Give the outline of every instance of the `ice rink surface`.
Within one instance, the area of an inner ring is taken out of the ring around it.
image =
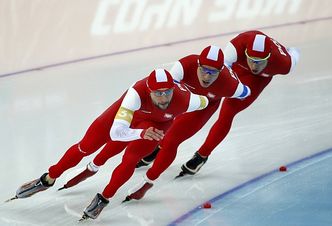
[[[93,177],[74,188],[58,192],[57,188],[82,169],[94,156],[87,157],[75,168],[69,170],[58,180],[53,188],[29,198],[0,204],[0,226],[81,225],[146,225],[151,226],[170,225],[224,225],[228,226],[259,225],[332,225],[332,168],[331,164],[332,140],[332,77],[330,56],[332,51],[332,9],[324,6],[330,1],[294,1],[283,8],[276,8],[277,12],[269,17],[261,15],[244,20],[239,18],[243,9],[240,4],[233,6],[234,15],[223,22],[184,26],[185,34],[180,33],[181,27],[158,30],[157,24],[150,36],[162,38],[151,40],[147,33],[133,30],[128,36],[143,42],[133,45],[130,38],[122,36],[110,47],[104,44],[107,40],[101,36],[93,36],[93,42],[79,39],[74,32],[61,36],[61,40],[45,40],[46,30],[54,31],[54,27],[41,26],[45,17],[42,10],[53,8],[55,13],[60,8],[52,1],[52,7],[38,8],[38,4],[46,4],[33,0],[24,12],[19,1],[3,1],[3,11],[12,15],[2,22],[1,36],[3,40],[0,67],[0,105],[1,173],[0,202],[12,197],[19,186],[23,183],[41,176],[50,165],[54,164],[73,143],[79,141],[92,121],[127,89],[134,82],[158,67],[170,68],[173,62],[186,55],[197,53],[207,45],[216,44],[222,47],[235,35],[241,31],[258,28],[286,46],[298,47],[301,51],[300,62],[292,73],[286,76],[276,76],[253,105],[238,115],[228,136],[216,149],[198,174],[173,181],[182,166],[202,144],[216,116],[215,114],[202,130],[180,146],[176,160],[160,178],[142,200],[121,204],[129,189],[140,181],[147,168],[139,168],[130,180],[121,188],[96,220],[77,223],[83,211],[97,192],[101,192],[108,182],[112,171],[121,159],[121,154],[112,159]],[[28,10],[30,18],[39,13],[41,20],[34,26],[30,25],[22,32],[20,25],[20,9],[23,15]],[[222,5],[225,1],[183,1],[201,6],[199,10],[210,9],[211,5]],[[63,14],[70,18],[74,4],[60,1],[64,8]],[[243,4],[250,2],[255,6],[269,1],[234,1]],[[212,209],[198,208],[209,199],[212,203]],[[277,172],[281,165],[289,166],[287,172]],[[120,4],[116,1],[103,0],[99,4]],[[82,6],[87,13],[89,3],[85,2]],[[58,27],[64,24],[65,18],[61,16]],[[48,42],[49,50],[40,44]],[[165,5],[173,1],[157,1]],[[121,4],[135,2],[127,0]],[[141,2],[156,4],[146,0]],[[118,49],[113,45],[121,45]]]

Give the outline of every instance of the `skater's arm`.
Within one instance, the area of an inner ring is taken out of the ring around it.
[[[141,104],[141,100],[138,94],[135,89],[131,87],[128,91],[122,102],[120,107],[116,115],[112,126],[110,132],[110,136],[112,140],[117,141],[130,141],[139,139],[143,138],[141,136],[143,129],[134,129],[130,128],[130,124],[131,124],[133,118],[134,112],[140,108]]]

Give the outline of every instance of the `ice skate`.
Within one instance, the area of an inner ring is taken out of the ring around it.
[[[143,166],[147,166],[151,164],[153,162],[157,155],[160,149],[160,148],[158,145],[151,154],[147,156],[142,159],[137,163],[136,168],[139,168]]]
[[[76,185],[90,177],[94,175],[98,172],[98,168],[97,170],[93,170],[90,166],[91,163],[89,163],[84,171],[74,177],[70,180],[62,187],[58,189],[58,191],[72,187]]]
[[[99,215],[103,209],[104,207],[108,205],[109,202],[110,201],[105,198],[99,193],[96,194],[96,195],[89,205],[85,209],[82,218],[78,221],[83,221],[89,219],[89,218],[94,219],[96,219]]]
[[[141,168],[139,167],[147,166],[153,162],[151,161],[146,161],[144,158],[142,159],[137,163],[136,168]]]
[[[52,184],[49,184],[46,180],[46,176],[49,174],[47,173],[46,173],[41,176],[41,177],[37,179],[24,184],[16,191],[16,193],[15,197],[12,198],[5,201],[8,202],[17,199],[30,197],[36,193],[43,191],[54,185],[54,181]]]
[[[205,158],[201,156],[197,151],[192,158],[184,164],[181,167],[182,171],[180,172],[178,176],[175,177],[175,179],[181,177],[182,177],[186,175],[193,175],[197,173],[206,162],[208,159],[208,157]]]
[[[143,183],[139,184],[136,188],[132,189],[135,190],[123,200],[122,203],[127,202],[133,199],[135,200],[139,200],[144,197],[145,193],[150,189],[151,189],[153,185],[154,184],[149,182],[145,180],[144,179]]]

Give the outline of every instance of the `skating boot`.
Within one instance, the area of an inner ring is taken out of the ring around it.
[[[133,188],[131,193],[122,201],[125,202],[132,200],[132,199],[139,200],[144,197],[145,193],[154,186],[153,185],[153,184],[151,180],[150,180],[146,177],[144,177],[143,181],[134,188]]]
[[[90,162],[87,166],[85,170],[79,174],[77,175],[66,183],[63,187],[59,188],[58,190],[66,189],[74,186],[90,177],[97,173],[99,167],[95,166],[94,164]]]
[[[147,166],[153,162],[157,155],[160,149],[160,148],[158,145],[151,154],[147,156],[142,159],[137,163],[136,168],[139,168],[143,166]]]
[[[196,152],[191,159],[181,166],[182,171],[180,173],[176,178],[181,177],[185,175],[193,175],[197,173],[206,162],[208,159],[208,157],[203,157],[197,152]]]
[[[20,187],[18,189],[16,192],[16,196],[10,199],[6,202],[16,199],[21,198],[26,198],[31,196],[35,194],[36,193],[43,191],[54,185],[55,181],[51,184],[48,183],[46,179],[46,177],[48,174],[49,173],[45,173],[39,178],[24,184]]]
[[[107,206],[109,202],[109,200],[104,197],[99,193],[96,194],[96,195],[89,205],[85,208],[84,213],[80,221],[82,221],[90,218],[95,219],[97,218],[103,209],[103,208]]]

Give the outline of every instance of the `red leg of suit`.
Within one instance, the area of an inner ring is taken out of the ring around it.
[[[191,137],[205,125],[205,124],[217,109],[219,105],[220,101],[216,101],[205,109],[200,111],[196,111],[184,114],[177,117],[168,131],[165,135],[163,140],[161,141],[160,146],[162,147],[157,156],[151,168],[147,172],[147,176],[150,180],[154,180],[158,178],[171,164],[174,160],[176,156],[178,146],[184,141]]]
[[[121,163],[115,168],[113,172],[110,180],[107,186],[103,190],[102,194],[105,198],[109,198],[113,197],[116,192],[124,183],[128,181],[133,174],[135,170],[136,165],[140,159],[152,152],[155,146],[159,143],[155,141],[141,140],[136,141],[132,141],[127,147],[122,159]]]
[[[234,118],[236,114],[245,109],[253,103],[263,90],[267,86],[271,80],[271,78],[260,77],[256,76],[248,75],[243,78],[243,80],[240,76],[240,80],[245,84],[249,86],[251,90],[251,95],[243,100],[236,99],[232,98],[226,98],[222,104],[219,116],[217,120],[214,124],[210,130],[208,135],[205,141],[198,151],[201,156],[209,156],[214,149],[227,135],[231,128],[232,123]]]
[[[59,162],[49,168],[49,173],[50,177],[55,178],[60,177],[62,173],[68,169],[73,167],[77,165],[82,159],[82,158],[91,154],[98,150],[100,147],[110,140],[109,132],[113,122],[116,113],[121,103],[120,99],[112,105],[91,124],[83,138],[80,142],[70,147],[59,161]]]
[[[104,165],[107,160],[118,154],[123,151],[123,149],[127,146],[129,142],[117,142],[110,140],[103,148],[95,157],[93,160],[93,163],[98,166],[100,166]],[[121,146],[119,145],[123,145],[123,148],[121,149],[116,147]]]
[[[158,143],[157,141],[152,141],[146,140],[140,139],[142,140],[136,140],[129,143],[124,154],[121,162],[114,170],[111,177],[110,181],[104,190],[102,194],[105,198],[109,198],[113,197],[116,192],[124,183],[128,181],[135,171],[136,165],[140,159],[152,152]],[[172,122],[161,123],[157,125],[149,124],[149,122],[143,122],[137,127],[142,128],[147,128],[151,126],[166,131]],[[98,163],[104,162],[113,154],[109,154],[106,150],[103,154],[99,153]],[[113,150],[113,145],[112,147],[108,147]]]

